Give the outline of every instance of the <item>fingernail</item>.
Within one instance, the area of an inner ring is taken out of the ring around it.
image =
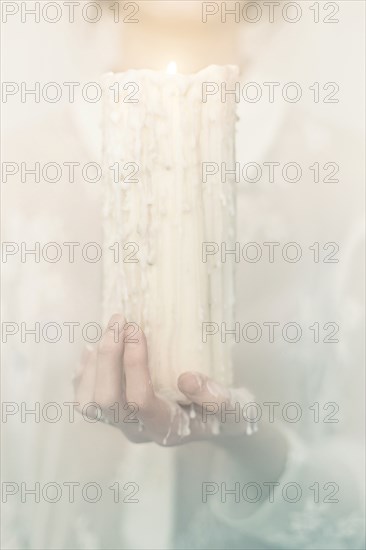
[[[192,395],[199,393],[202,389],[202,380],[201,376],[197,373],[192,372],[188,372],[181,375],[178,380],[178,386],[180,390],[187,394]]]

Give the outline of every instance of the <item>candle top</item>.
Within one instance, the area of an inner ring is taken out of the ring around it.
[[[170,62],[165,70],[141,69],[129,69],[126,71],[115,73],[111,71],[102,75],[102,80],[109,82],[112,77],[115,81],[120,79],[124,81],[127,77],[131,79],[136,78],[149,77],[149,79],[154,80],[168,79],[172,77],[172,75],[177,78],[187,80],[196,80],[196,79],[204,81],[208,78],[220,78],[224,80],[227,77],[239,76],[239,67],[236,65],[210,65],[194,73],[179,73],[177,70],[177,65],[175,61]]]

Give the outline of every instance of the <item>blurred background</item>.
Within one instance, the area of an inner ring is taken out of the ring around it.
[[[304,175],[296,184],[279,177],[272,183],[266,175],[257,183],[240,182],[237,189],[238,205],[237,239],[241,242],[298,242],[306,253],[299,263],[240,262],[237,267],[237,319],[241,322],[298,322],[307,334],[294,346],[282,340],[249,344],[243,341],[234,346],[235,384],[249,388],[259,401],[298,402],[306,411],[314,403],[337,403],[339,423],[313,423],[311,414],[286,427],[292,452],[287,479],[310,486],[314,481],[337,483],[341,489],[338,503],[326,506],[303,499],[296,509],[273,505],[251,511],[213,500],[204,506],[201,497],[201,480],[221,482],[224,472],[233,481],[241,481],[240,465],[230,463],[201,444],[175,449],[128,443],[118,431],[106,425],[86,422],[77,415],[72,423],[66,416],[54,423],[14,414],[2,421],[3,481],[28,484],[56,482],[99,483],[104,495],[97,503],[86,502],[78,488],[72,504],[65,495],[56,503],[9,495],[3,506],[3,547],[7,549],[200,548],[363,548],[364,378],[364,312],[363,308],[364,254],[364,3],[354,0],[327,3],[299,1],[283,13],[286,2],[277,2],[272,23],[267,2],[148,1],[99,3],[102,16],[95,24],[81,18],[82,1],[75,8],[75,21],[70,24],[64,2],[58,2],[63,16],[55,24],[29,17],[21,22],[22,4],[34,8],[34,2],[1,2],[20,9],[2,22],[2,81],[33,84],[98,81],[102,73],[137,68],[164,70],[173,59],[182,73],[194,72],[210,64],[238,64],[241,82],[278,83],[298,82],[304,92],[297,104],[285,101],[280,92],[273,103],[265,96],[256,103],[238,103],[237,158],[239,163],[298,162]],[[73,104],[63,98],[57,103],[22,101],[16,94],[3,103],[3,162],[27,163],[102,162],[102,103],[87,103],[78,95]],[[3,265],[3,322],[28,323],[102,322],[102,265],[83,261],[50,263],[12,256]],[[103,185],[63,179],[56,183],[21,181],[19,174],[3,184],[3,241],[16,243],[79,242],[102,242]],[[35,403],[73,402],[72,377],[84,344],[79,330],[72,344],[64,337],[56,344],[13,335],[3,345],[2,400],[35,409]],[[337,322],[340,337],[337,344],[312,341],[309,325]],[[115,503],[110,485],[136,483],[140,488],[139,503]],[[308,247],[331,242],[339,245],[338,263],[314,262]],[[338,182],[314,181],[310,165],[333,162],[339,165]],[[337,103],[324,103],[329,81],[338,85]],[[230,17],[221,21],[222,6],[240,10],[239,22]],[[317,103],[310,88],[319,82],[320,98]],[[202,20],[208,3],[216,13]],[[127,16],[138,21],[128,24],[120,19]]]

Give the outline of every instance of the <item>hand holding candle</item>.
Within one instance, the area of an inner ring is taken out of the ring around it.
[[[244,411],[245,404],[253,402],[253,397],[246,389],[232,390],[219,384],[200,372],[186,372],[180,375],[177,382],[181,393],[191,403],[188,407],[180,405],[155,392],[149,367],[148,352],[146,338],[140,328],[137,332],[133,342],[124,337],[126,322],[122,316],[117,314],[110,319],[106,330],[96,349],[85,351],[81,360],[80,371],[75,382],[76,396],[81,412],[92,403],[97,403],[98,408],[95,412],[98,419],[121,429],[130,441],[140,443],[153,441],[164,446],[173,446],[195,441],[216,439],[218,435],[227,436],[249,435],[256,430],[255,416],[257,411],[247,407],[246,416],[241,414],[240,423],[232,413],[240,404]],[[115,326],[120,326],[119,339],[115,338]]]

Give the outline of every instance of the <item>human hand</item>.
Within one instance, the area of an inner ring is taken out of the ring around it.
[[[95,349],[85,350],[81,359],[80,370],[75,380],[75,391],[80,411],[89,403],[97,404],[98,408],[94,408],[97,418],[120,429],[130,441],[140,443],[152,441],[160,445],[172,446],[184,443],[221,437],[248,434],[256,430],[256,425],[241,415],[228,413],[253,400],[251,394],[245,390],[229,390],[199,372],[186,372],[179,376],[178,383],[179,389],[187,398],[192,405],[181,405],[158,395],[154,390],[148,366],[148,352],[146,338],[140,327],[132,340],[125,336],[128,325],[121,315],[113,315],[101,340]],[[120,329],[116,339],[116,326]]]

